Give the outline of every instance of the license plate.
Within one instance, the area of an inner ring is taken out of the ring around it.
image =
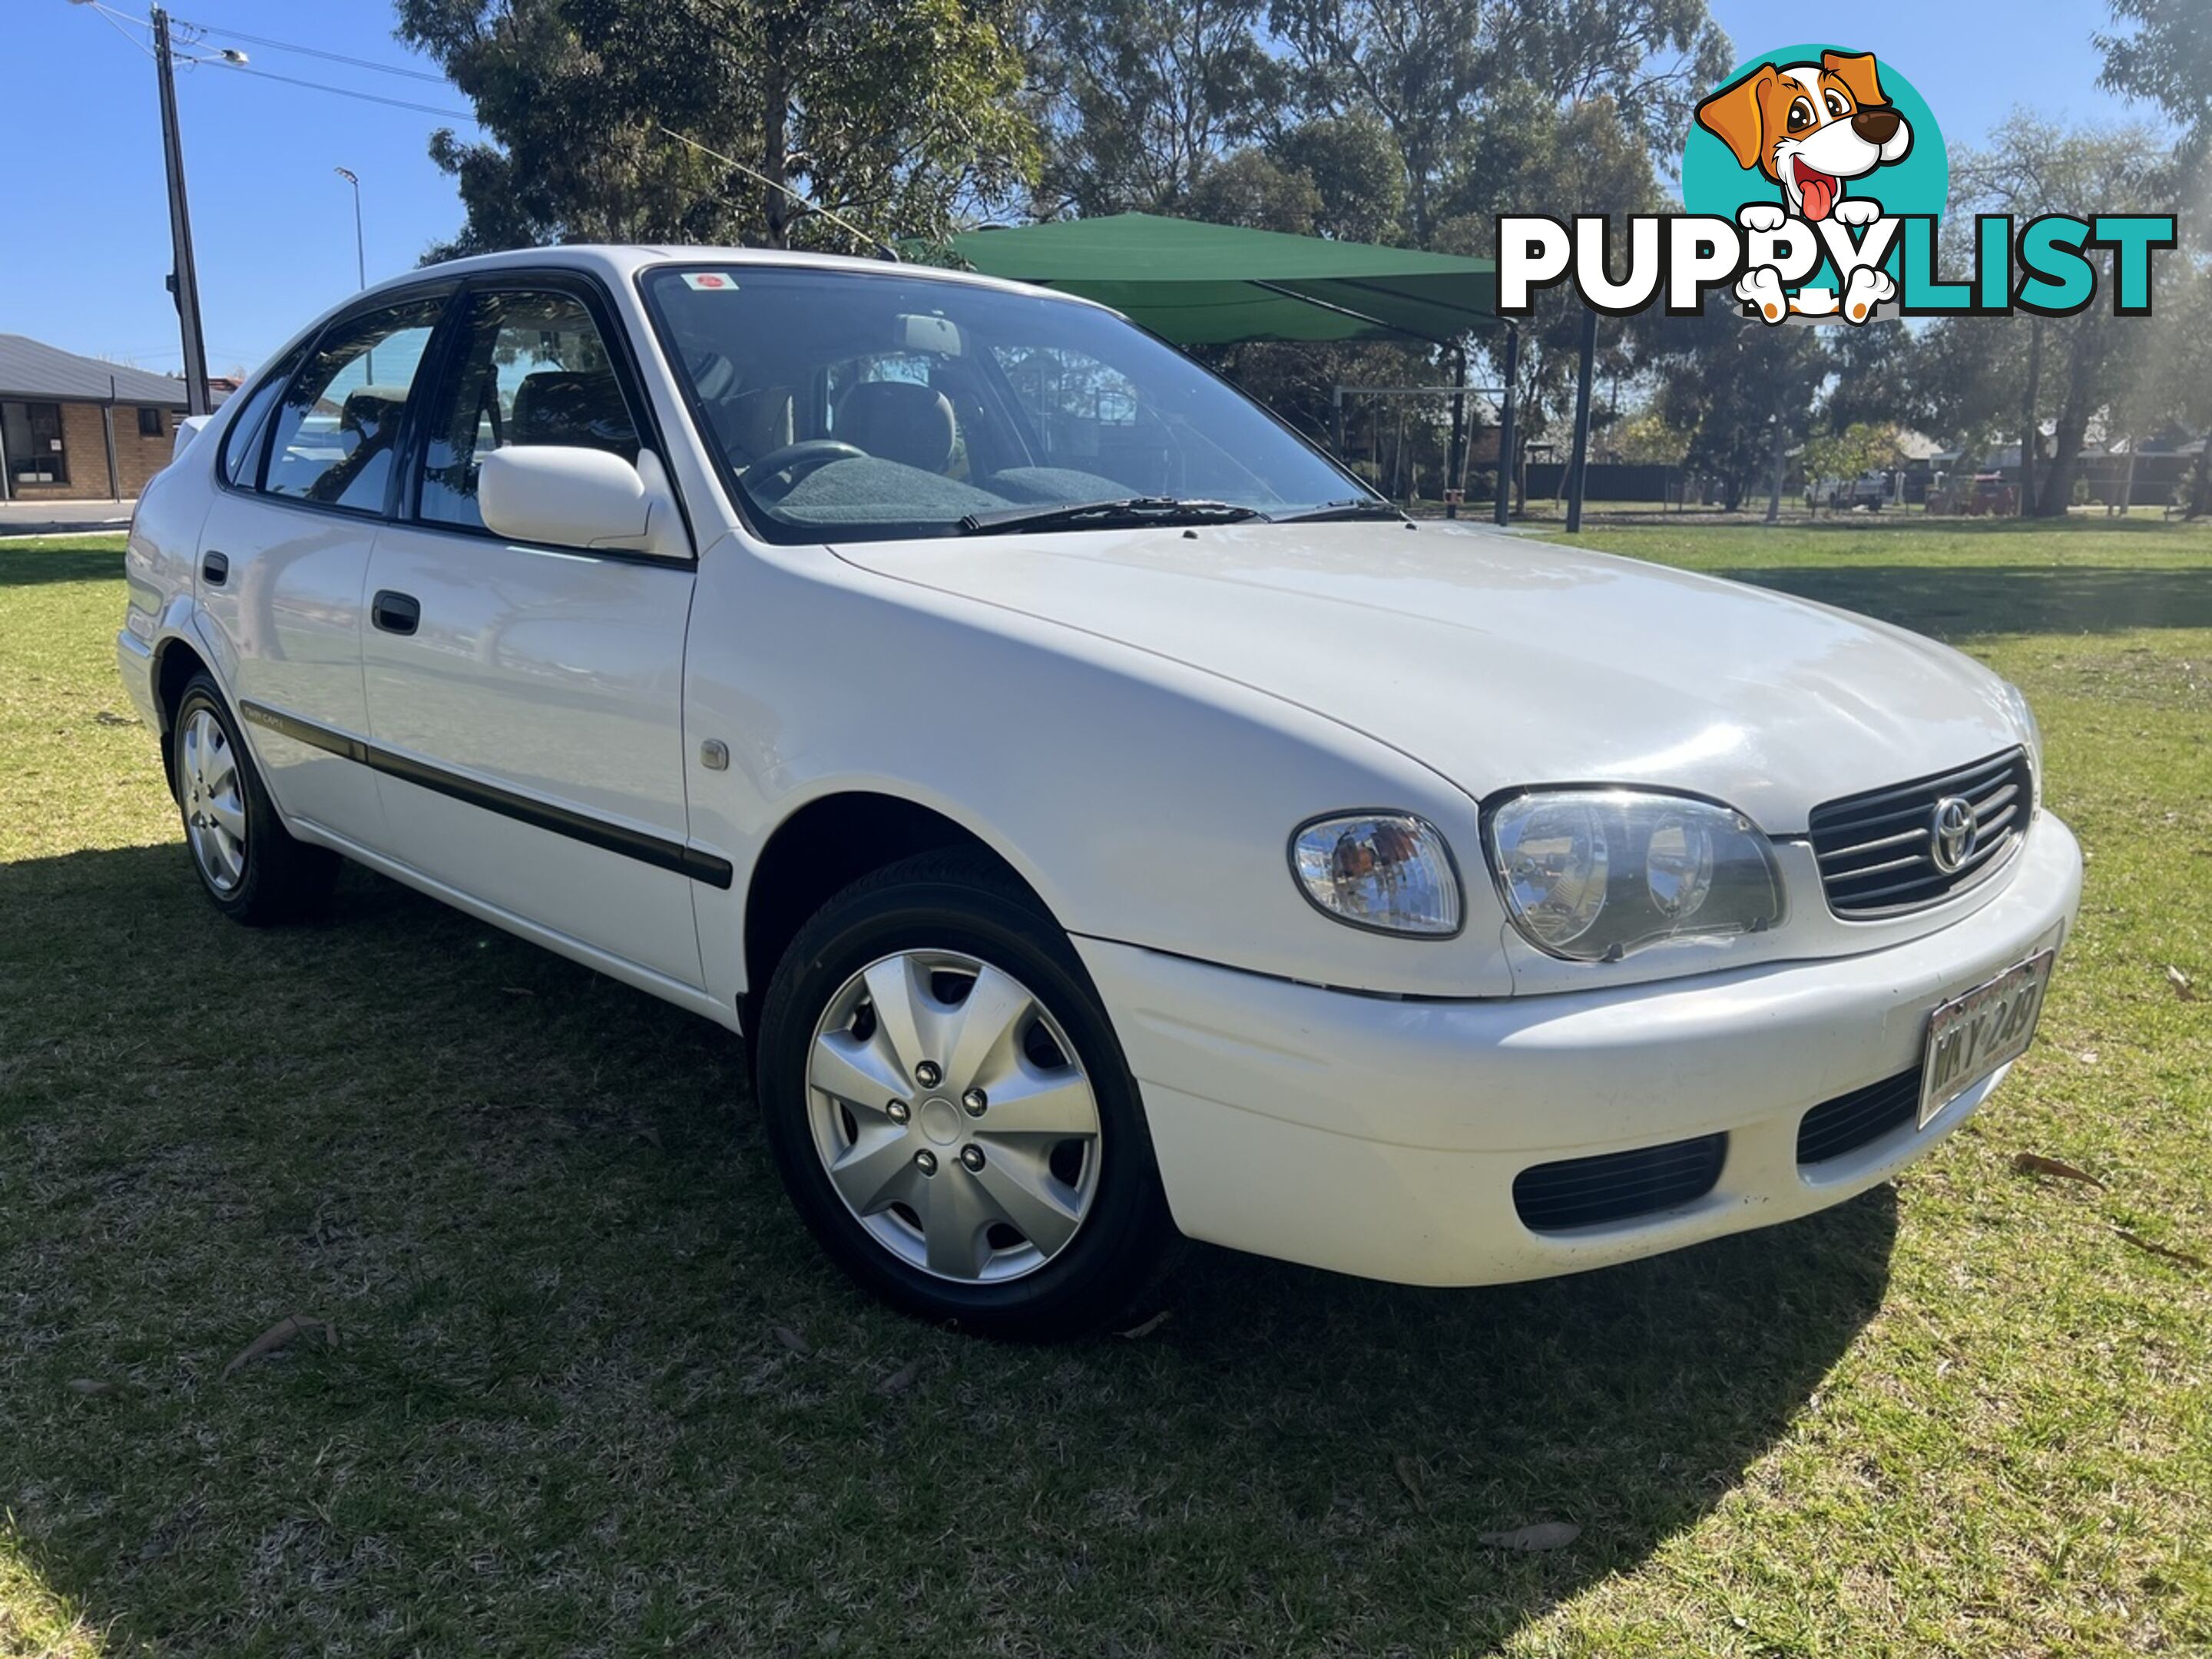
[[[2056,952],[2046,951],[1985,983],[1937,1007],[1930,1016],[1925,1045],[1917,1123],[1923,1127],[1966,1089],[2023,1054],[2031,1043]]]

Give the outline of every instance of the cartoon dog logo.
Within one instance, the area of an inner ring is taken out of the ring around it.
[[[1741,167],[1756,168],[1779,185],[1788,210],[1809,222],[1825,219],[1844,193],[1845,183],[1906,156],[1913,138],[1909,123],[1882,97],[1874,56],[1829,52],[1817,64],[1760,64],[1697,106],[1698,121],[1729,146]]]
[[[1844,226],[1868,225],[1881,216],[1881,204],[1869,197],[1846,198],[1845,184],[1903,159],[1912,148],[1911,126],[1881,93],[1874,56],[1826,51],[1818,63],[1760,64],[1697,106],[1698,123],[1726,143],[1741,167],[1758,170],[1780,187],[1781,204],[1747,204],[1737,217],[1751,229],[1778,229],[1790,214],[1814,222],[1831,216]],[[1736,289],[1741,300],[1775,322],[1785,313],[1835,315],[1839,309],[1850,321],[1863,321],[1879,302],[1894,296],[1894,284],[1883,272],[1865,268],[1854,273],[1840,307],[1830,291],[1812,289],[1786,298],[1771,269],[1748,271]]]

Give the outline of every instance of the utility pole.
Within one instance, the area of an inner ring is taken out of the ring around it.
[[[151,12],[173,243],[173,268],[168,282],[179,316],[188,415],[206,415],[212,410],[179,136],[168,15],[157,4]]]

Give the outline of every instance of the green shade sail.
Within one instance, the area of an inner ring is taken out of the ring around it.
[[[952,250],[979,272],[1065,290],[1110,306],[1177,346],[1266,341],[1316,342],[1395,338],[1446,343],[1497,323],[1495,268],[1490,261],[1132,213],[963,234],[951,239]]]

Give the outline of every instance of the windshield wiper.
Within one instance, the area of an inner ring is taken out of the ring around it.
[[[1372,498],[1352,498],[1322,503],[1307,509],[1271,514],[1271,522],[1291,523],[1375,519],[1406,520],[1407,515],[1390,503]]]
[[[1139,496],[1093,501],[1022,507],[968,514],[959,521],[962,531],[971,535],[1097,526],[1115,527],[1133,525],[1231,523],[1265,517],[1257,509],[1218,501],[1160,496]]]

